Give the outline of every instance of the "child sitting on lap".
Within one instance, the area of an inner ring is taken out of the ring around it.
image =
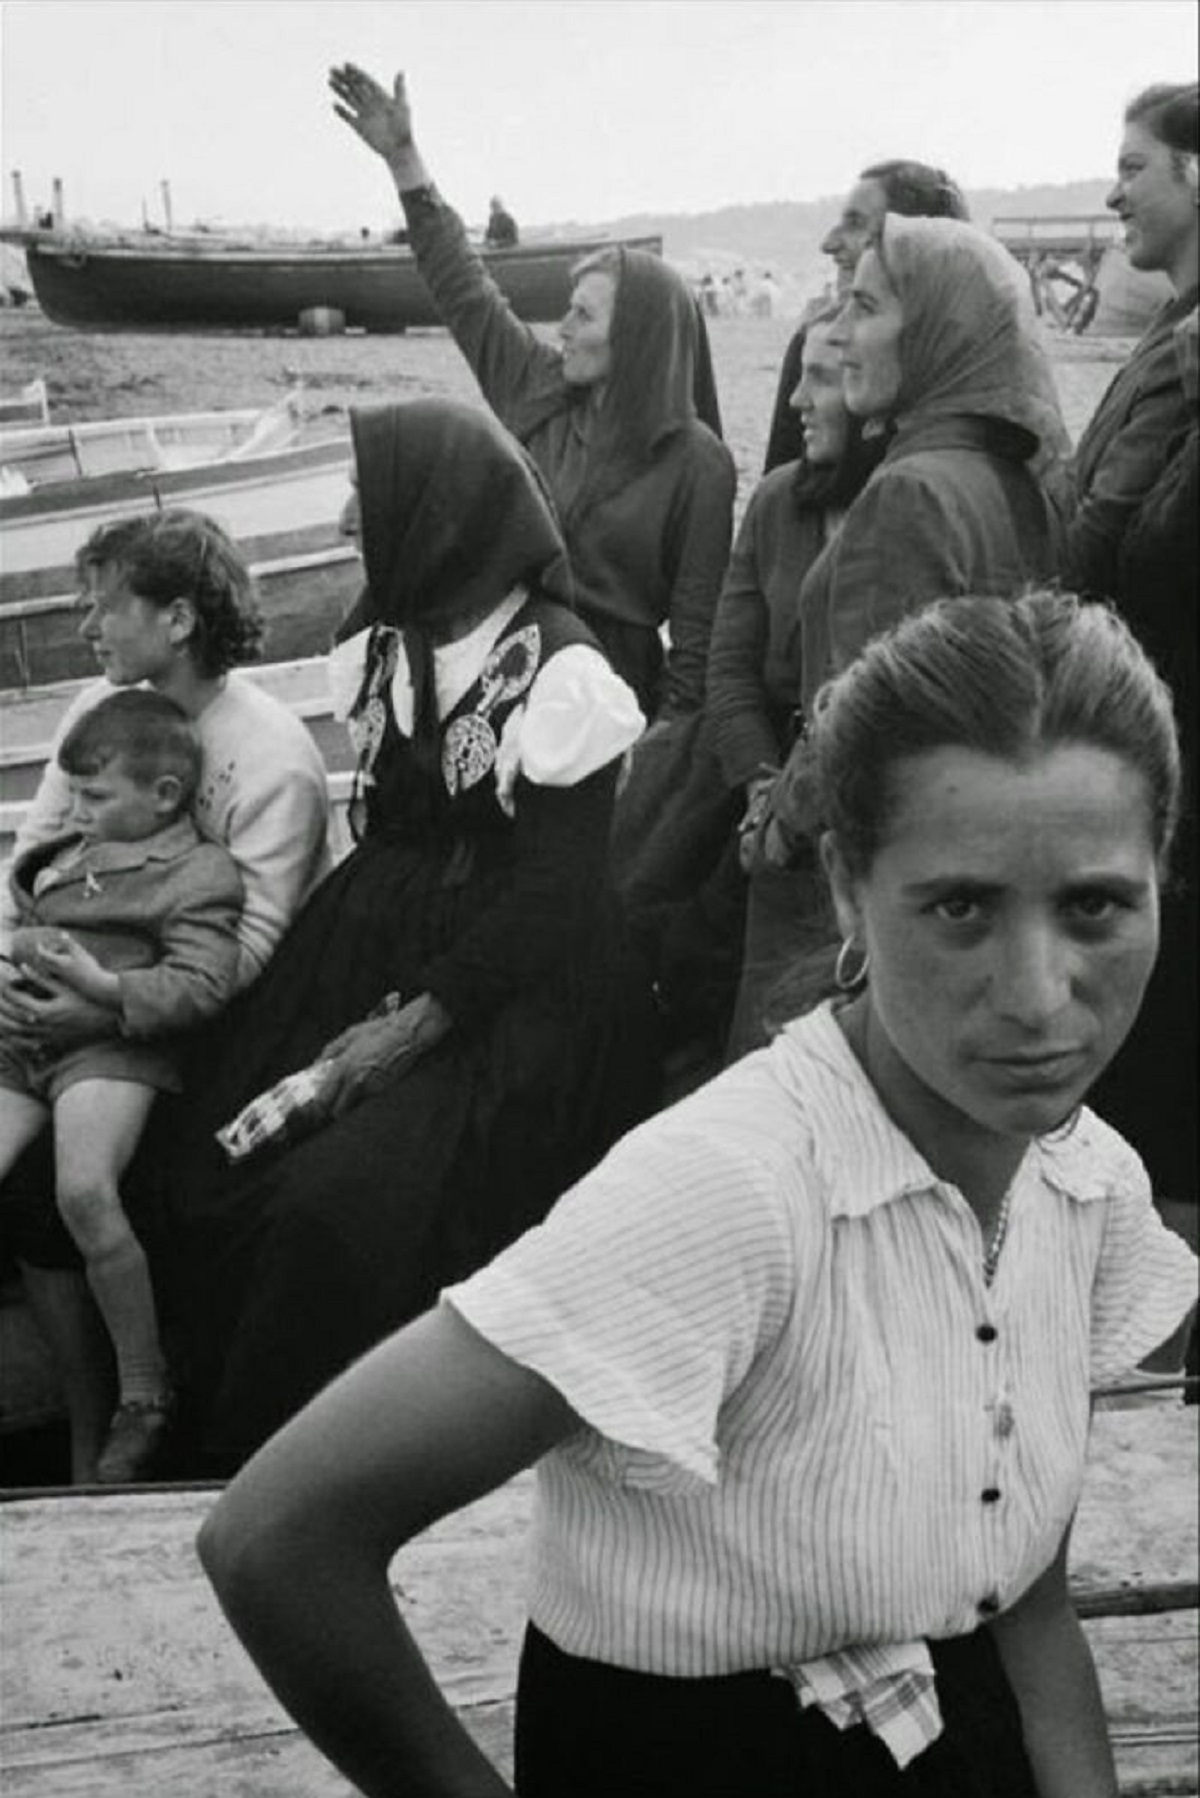
[[[115,1350],[120,1396],[96,1475],[103,1484],[131,1481],[144,1472],[165,1430],[172,1401],[147,1262],[122,1207],[119,1186],[159,1090],[178,1091],[181,1082],[169,1047],[159,1039],[215,1013],[234,992],[242,880],[227,850],[201,838],[188,812],[200,777],[201,749],[192,723],[174,702],[151,690],[117,691],[82,716],[63,742],[57,758],[71,785],[73,833],[36,846],[18,859],[9,877],[19,916],[10,956],[21,970],[15,992],[66,986],[96,1006],[96,1034],[50,1050],[10,1030],[0,1037],[0,1178],[50,1121],[54,1132],[57,1204],[86,1265],[88,1280]]]

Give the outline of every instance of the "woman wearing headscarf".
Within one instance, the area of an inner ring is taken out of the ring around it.
[[[1068,529],[1069,571],[1074,584],[1096,596],[1116,599],[1137,631],[1137,592],[1123,592],[1121,559],[1124,537],[1144,501],[1183,449],[1195,421],[1195,399],[1185,391],[1176,350],[1176,330],[1197,305],[1200,262],[1200,91],[1195,83],[1149,87],[1127,107],[1116,182],[1105,201],[1125,225],[1128,258],[1133,268],[1167,275],[1175,296],[1160,309],[1130,357],[1109,386],[1079,442],[1074,461],[1073,508]]]
[[[441,399],[352,413],[360,526],[367,587],[330,659],[332,689],[359,751],[353,818],[363,830],[357,848],[317,889],[260,981],[196,1055],[199,1095],[185,1112],[159,1119],[168,1162],[155,1234],[188,1382],[214,1466],[235,1464],[353,1356],[427,1304],[453,1271],[476,1266],[531,1223],[652,1101],[651,1075],[606,873],[606,840],[619,759],[643,726],[635,700],[568,606],[563,544],[533,465],[487,413]],[[312,1106],[291,1112],[270,1089],[299,1073]],[[238,1157],[226,1166],[213,1134],[240,1118],[225,1140]]]
[[[806,720],[819,687],[850,664],[870,639],[931,600],[965,594],[1008,596],[1058,575],[1061,553],[1057,514],[1037,469],[1055,467],[1067,438],[1023,271],[994,239],[964,221],[887,216],[874,243],[859,260],[850,296],[830,336],[841,352],[846,406],[870,428],[892,431],[884,458],[802,583],[798,603],[799,708]],[[762,837],[762,852],[782,865],[810,855],[807,794],[793,758],[773,791]]]
[[[705,328],[690,289],[659,257],[624,246],[602,251],[578,266],[558,349],[515,317],[455,214],[435,190],[416,144],[402,75],[391,94],[353,64],[329,75],[338,115],[385,161],[396,183],[414,257],[441,315],[471,367],[490,406],[530,452],[548,482],[574,569],[577,609],[636,693],[647,718],[694,712],[702,707],[709,634],[730,544],[735,475],[732,457],[721,442]],[[671,643],[665,662],[659,630],[665,623]]]
[[[770,791],[795,740],[800,680],[798,599],[803,579],[840,529],[846,513],[885,452],[886,436],[864,437],[863,423],[845,410],[839,350],[830,338],[838,307],[826,307],[806,327],[796,383],[789,399],[800,437],[800,457],[777,466],[757,486],[741,524],[718,605],[710,654],[707,708],[724,781],[743,809],[740,831],[750,841]],[[758,859],[749,870],[744,933],[725,1057],[730,1061],[767,1040],[762,1012],[772,987],[788,963],[810,941],[812,929],[827,930],[831,923],[822,879],[815,869],[776,869]]]

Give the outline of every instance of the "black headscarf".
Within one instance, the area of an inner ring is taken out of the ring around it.
[[[439,620],[485,617],[521,582],[535,585],[544,596],[571,604],[571,579],[564,544],[549,496],[531,459],[488,411],[439,397],[350,412],[358,485],[366,589],[338,633],[339,641],[372,624],[388,624],[402,633],[413,690],[413,741],[420,755],[436,748],[437,723],[432,648]]]

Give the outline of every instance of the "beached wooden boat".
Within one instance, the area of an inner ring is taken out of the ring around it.
[[[1075,335],[1088,331],[1097,336],[1141,335],[1154,312],[1172,295],[1166,276],[1133,269],[1125,251],[1123,225],[1112,212],[1084,215],[996,216],[991,230],[1027,272],[1036,310],[1060,328]]]
[[[320,240],[308,242],[238,240],[212,235],[134,234],[99,237],[69,231],[10,228],[0,232],[0,241],[22,244],[35,294],[47,316],[56,323],[90,329],[295,329],[302,313],[324,310],[338,314],[345,327],[389,334],[441,322],[406,243]],[[614,240],[588,239],[529,241],[507,249],[481,250],[493,275],[519,317],[531,321],[554,321],[566,308],[572,267],[579,258]],[[627,240],[638,247],[661,254],[660,236]]]
[[[255,408],[96,420],[77,423],[51,423],[48,417],[36,423],[14,424],[0,418],[0,491],[12,496],[51,484],[117,473],[150,470],[165,472],[262,454],[294,445],[305,430],[300,398],[267,409]]]
[[[196,1532],[215,1495],[210,1491],[143,1488],[101,1496],[29,1496],[10,1492],[0,1515],[5,1548],[0,1567],[6,1626],[0,1640],[0,1784],[14,1798],[153,1798],[173,1789],[193,1798],[252,1792],[256,1798],[345,1798],[347,1785],[294,1728],[225,1624],[193,1552]],[[1072,1586],[1097,1660],[1124,1794],[1184,1798],[1197,1792],[1196,1411],[1175,1405],[1097,1414],[1084,1493],[1073,1537]],[[436,1525],[402,1550],[392,1569],[392,1583],[440,1684],[466,1725],[503,1770],[511,1775],[511,1729],[532,1479],[527,1474]]]
[[[13,468],[25,490],[0,494],[0,689],[21,689],[83,676],[95,670],[91,651],[79,637],[74,556],[91,531],[103,523],[153,509],[180,506],[207,512],[223,524],[245,552],[258,580],[266,631],[264,658],[276,662],[324,652],[361,583],[360,563],[337,527],[347,492],[351,457],[349,437],[343,430],[308,441],[296,430],[279,443],[276,414],[246,413],[58,427],[30,435],[0,434],[14,448]],[[72,479],[42,478],[73,460],[89,471]]]

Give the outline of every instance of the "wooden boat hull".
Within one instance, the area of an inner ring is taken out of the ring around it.
[[[95,671],[91,651],[79,637],[73,558],[89,533],[101,523],[176,504],[206,512],[222,523],[242,548],[256,573],[266,629],[263,659],[280,662],[323,652],[362,583],[360,562],[337,528],[347,491],[352,450],[346,437],[239,462],[218,463],[206,468],[122,473],[48,487],[0,502],[0,688],[17,689],[81,677]]]
[[[295,328],[301,313],[324,307],[340,313],[347,327],[386,334],[441,322],[410,251],[404,245],[231,247],[192,241],[110,242],[29,237],[24,242],[34,292],[47,316],[56,323],[92,329],[269,330]],[[575,261],[611,240],[593,239],[528,244],[485,253],[489,269],[519,317],[532,322],[555,320],[565,311]],[[628,240],[637,247],[661,253],[662,238]]]

